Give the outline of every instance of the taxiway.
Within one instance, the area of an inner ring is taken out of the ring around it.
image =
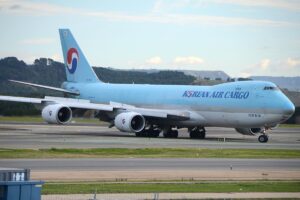
[[[92,125],[76,125],[78,124],[64,126],[50,125],[42,123],[38,124],[8,124],[2,123],[0,126],[0,146],[3,148],[28,148],[32,149],[47,148],[133,148],[171,147],[192,148],[226,148],[271,149],[300,149],[300,128],[280,128],[271,131],[269,141],[268,143],[259,143],[257,140],[257,136],[242,136],[233,129],[227,128],[207,128],[207,138],[204,140],[200,140],[190,139],[186,129],[179,130],[179,138],[174,139],[158,138],[139,138],[132,134],[121,132],[114,128],[110,129],[104,126]]]

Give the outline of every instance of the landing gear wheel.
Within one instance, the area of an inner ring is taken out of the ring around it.
[[[160,134],[161,130],[149,129],[148,132],[148,137],[158,137]]]
[[[143,137],[144,133],[143,135],[143,132],[137,132],[135,133],[136,137]]]
[[[261,143],[265,143],[268,142],[268,136],[266,135],[261,135],[258,137],[258,141]]]
[[[191,130],[190,131],[190,138],[195,139],[205,139],[206,133],[206,131],[204,127],[198,128],[198,127]]]
[[[177,130],[173,130],[172,133],[172,138],[178,138],[178,131]]]
[[[156,129],[147,129],[140,132],[136,132],[135,135],[136,133],[136,137],[158,137],[161,131],[162,130]]]
[[[163,132],[163,136],[166,138],[177,138],[178,136],[178,131],[176,130],[170,130],[172,129],[168,130],[167,132]]]

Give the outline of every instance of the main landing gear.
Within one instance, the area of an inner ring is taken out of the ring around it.
[[[204,127],[195,127],[191,129],[189,129],[190,137],[192,139],[205,139],[206,133],[206,131]]]
[[[165,128],[163,131],[163,136],[166,138],[177,138],[178,136],[178,130],[172,130],[172,128]]]
[[[143,131],[139,132],[136,133],[136,136],[139,137],[158,137],[161,131],[160,129],[148,128],[150,129],[144,129]]]

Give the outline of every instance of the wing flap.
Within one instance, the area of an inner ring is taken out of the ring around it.
[[[136,107],[131,105],[115,102],[110,102],[110,105],[114,107],[116,109],[120,109],[139,113],[144,116],[147,117],[161,118],[173,120],[181,120],[179,121],[185,120],[189,120],[190,118],[190,112],[184,111],[174,110],[156,109],[150,108],[146,108]]]
[[[168,119],[175,120],[186,120],[190,119],[190,112],[186,111],[175,110],[161,109],[145,108],[137,107],[130,105],[113,102],[112,101],[110,105],[112,105],[115,107],[113,108],[122,109],[128,111],[136,112],[146,117],[151,117]]]

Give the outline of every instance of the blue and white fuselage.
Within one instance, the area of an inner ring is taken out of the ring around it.
[[[65,89],[79,91],[80,95],[79,98],[88,99],[92,102],[106,104],[112,102],[118,102],[133,105],[137,107],[175,110],[179,109],[183,111],[191,111],[203,117],[198,118],[196,117],[182,122],[183,125],[213,126],[241,128],[254,127],[271,127],[289,118],[295,109],[293,103],[279,90],[275,84],[269,82],[259,81],[244,81],[240,82],[233,82],[221,84],[213,86],[197,86],[175,85],[158,85],[136,84],[118,84],[96,83],[85,84],[79,83],[73,83],[67,82],[63,85]]]

